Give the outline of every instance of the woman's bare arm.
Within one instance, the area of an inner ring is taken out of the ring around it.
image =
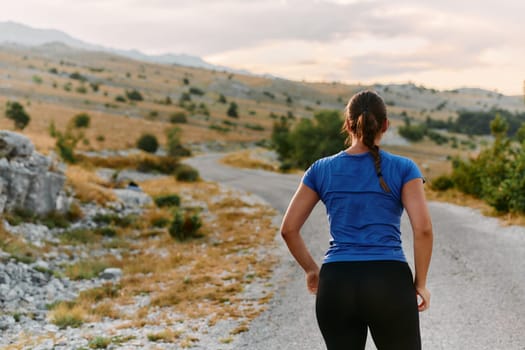
[[[431,220],[424,193],[423,182],[419,177],[408,182],[403,186],[402,193],[402,201],[409,217],[412,228],[414,240],[415,286],[418,295],[423,299],[419,305],[419,311],[425,311],[430,305],[430,293],[426,287],[426,282],[432,253],[433,239],[433,233]]]
[[[307,286],[310,292],[316,293],[318,281],[319,267],[312,257],[301,236],[300,231],[304,223],[319,200],[317,193],[305,185],[301,183],[298,188],[291,201],[285,214],[281,227],[281,234],[287,245],[291,253],[299,264],[305,270],[307,281]]]

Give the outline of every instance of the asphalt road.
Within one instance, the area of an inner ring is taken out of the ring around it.
[[[502,227],[496,219],[484,217],[475,210],[444,203],[429,202],[435,237],[433,257],[428,282],[432,296],[430,309],[421,314],[423,348],[427,350],[442,349],[453,350],[458,349],[525,350],[525,227]],[[252,323],[248,332],[242,334],[235,342],[236,349],[265,350],[288,350],[325,349],[315,318],[314,307],[315,298],[306,291],[303,273],[288,252],[284,243],[277,237],[279,242],[276,254],[281,258],[273,278],[275,294],[266,311]],[[256,170],[238,169],[225,166],[216,162],[222,155],[212,154],[189,159],[187,163],[197,168],[204,179],[217,182],[256,194],[280,212],[275,221],[278,226],[283,214],[300,180],[299,175],[285,175]],[[322,202],[316,208],[305,225],[302,234],[314,257],[321,261],[328,244],[327,223]],[[412,267],[412,247],[410,227],[406,215],[402,220],[403,243],[406,254]],[[367,342],[367,349],[376,349],[370,337]]]

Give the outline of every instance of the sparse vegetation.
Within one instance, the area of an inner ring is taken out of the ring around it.
[[[239,117],[238,112],[238,105],[234,102],[230,102],[229,109],[228,107],[227,114],[228,116],[233,118],[237,118]]]
[[[170,122],[175,124],[178,123],[187,123],[187,118],[186,113],[182,112],[178,111],[180,112],[175,112],[170,115]]]
[[[178,209],[179,210],[175,210],[173,217],[169,230],[170,235],[175,239],[182,242],[193,238],[197,238],[201,237],[199,230],[202,225],[202,221],[198,213],[192,213]]]
[[[82,113],[75,115],[75,117],[73,119],[73,123],[76,128],[87,128],[89,127],[91,118],[90,117],[87,113]]]
[[[137,141],[137,148],[149,153],[155,153],[157,150],[159,146],[158,140],[157,140],[156,136],[155,136],[151,134],[143,134]]]
[[[131,101],[143,101],[144,99],[142,95],[138,90],[134,89],[132,90],[126,90],[126,92],[125,93],[127,98]]]
[[[315,114],[313,120],[307,119],[302,119],[291,130],[285,118],[281,118],[281,122],[274,124],[272,136],[273,145],[277,152],[286,169],[290,166],[306,169],[314,161],[322,157],[336,153],[344,147],[345,136],[341,133],[342,119],[339,111],[323,111]]]
[[[22,130],[28,125],[31,119],[27,113],[24,108],[19,102],[13,101],[8,101],[6,104],[5,116],[9,119],[11,119],[14,123],[15,128]]]

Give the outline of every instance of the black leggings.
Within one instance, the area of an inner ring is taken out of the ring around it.
[[[360,350],[365,349],[368,327],[378,350],[421,350],[421,343],[419,325],[419,316],[417,308],[417,299],[411,271],[407,263],[396,261],[360,261],[358,262],[337,262],[324,264],[321,269],[316,304],[317,320],[328,350]]]

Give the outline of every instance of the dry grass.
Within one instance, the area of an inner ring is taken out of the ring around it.
[[[0,249],[9,254],[11,257],[21,261],[30,262],[34,260],[42,254],[45,250],[35,247],[20,237],[12,234],[6,231],[4,227],[3,222],[0,222]],[[4,219],[1,217],[0,215],[0,219]]]
[[[106,256],[96,260],[104,265],[123,269],[123,276],[118,285],[108,284],[101,287],[82,292],[73,303],[61,303],[51,312],[51,319],[58,324],[74,323],[79,320],[83,322],[95,322],[105,317],[128,322],[126,327],[142,327],[149,324],[172,324],[178,321],[171,316],[175,314],[186,319],[208,319],[211,326],[221,319],[242,320],[240,327],[232,329],[232,335],[246,330],[250,321],[264,310],[264,305],[271,297],[271,291],[263,291],[258,300],[245,300],[242,294],[245,285],[269,279],[276,260],[269,249],[274,243],[276,228],[272,225],[273,209],[260,205],[248,204],[234,194],[222,190],[215,184],[202,182],[191,184],[178,182],[171,176],[141,183],[141,188],[151,196],[176,192],[181,196],[182,206],[201,207],[204,217],[203,238],[180,243],[173,240],[169,235],[166,228],[155,228],[155,234],[149,234],[153,229],[151,222],[160,217],[172,218],[171,208],[150,208],[144,213],[138,227],[123,229],[117,238],[128,241],[129,247],[121,251],[122,259]],[[188,347],[199,340],[189,335],[167,329],[163,332],[148,335],[151,341],[177,342],[180,347]],[[69,267],[72,276],[86,276],[100,271],[100,266],[84,261]],[[152,303],[129,314],[122,314],[120,306],[135,305],[134,297],[148,294]],[[157,314],[155,318],[147,317],[151,313]],[[92,242],[98,246],[101,242]]]
[[[261,149],[253,149],[248,150],[244,150],[227,154],[227,155],[221,158],[220,162],[227,165],[240,168],[259,169],[271,171],[279,171],[279,166],[277,162],[273,162],[268,159],[262,158],[264,157],[260,155],[265,151]]]
[[[109,189],[110,185],[97,176],[94,170],[88,169],[79,165],[69,165],[66,171],[67,182],[73,189],[75,193],[75,197],[79,199],[82,202],[95,202],[102,205],[108,202],[117,200],[112,191]]]
[[[61,302],[51,310],[48,316],[49,320],[60,328],[65,328],[70,327],[77,328],[81,326],[86,321],[88,317],[88,313],[86,309],[82,306],[74,303],[72,304],[68,302]]]
[[[426,187],[426,195],[428,200],[444,202],[472,208],[480,211],[483,215],[491,217],[497,218],[502,225],[514,225],[525,226],[525,214],[515,213],[499,213],[493,208],[481,199],[463,193],[455,189],[452,189],[444,191],[436,191],[432,190],[428,187]]]

